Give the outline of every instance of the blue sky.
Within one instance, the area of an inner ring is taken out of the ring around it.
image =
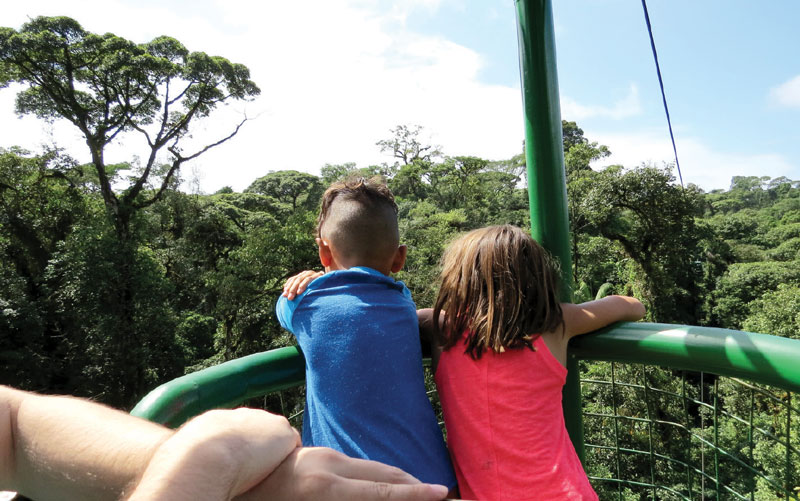
[[[241,0],[153,1],[113,0],[72,2],[32,0],[5,5],[2,25],[16,27],[35,15],[70,15],[92,31],[109,31],[141,43],[161,34],[173,35],[193,50],[201,50],[247,64],[263,95],[252,103],[231,105],[196,129],[197,142],[222,136],[243,112],[256,117],[233,141],[203,156],[183,173],[192,188],[208,192],[227,184],[241,190],[269,170],[292,169],[315,172],[326,163],[356,162],[362,164],[393,161],[374,146],[396,124],[423,124],[427,138],[451,155],[474,155],[492,159],[508,158],[519,152],[523,138],[514,0],[313,0],[294,2]],[[800,16],[800,4],[794,0],[748,1],[651,0],[649,7],[684,179],[706,189],[727,188],[733,175],[785,176],[800,181],[800,36],[793,28]],[[618,163],[628,166],[672,161],[672,152],[640,1],[634,0],[563,0],[554,3],[559,78],[563,119],[576,121],[590,139],[609,146],[614,155],[595,166]],[[19,144],[34,149],[42,142],[56,142],[81,157],[84,147],[69,126],[45,126],[33,119],[18,120],[12,111],[13,89],[0,90],[0,132],[4,145]],[[142,150],[132,138],[124,139],[110,153],[110,161],[127,160]]]
[[[650,2],[649,9],[684,178],[701,180],[701,186],[723,187],[725,164],[732,175],[785,175],[795,180],[800,178],[800,83],[800,59],[797,54],[800,38],[796,28],[800,13],[800,2],[778,0],[768,2],[670,1]],[[557,39],[561,94],[582,103],[609,103],[624,99],[630,87],[637,88],[639,109],[628,117],[616,119],[600,114],[577,119],[589,135],[596,134],[596,138],[637,137],[646,146],[660,135],[667,137],[666,125],[640,2],[598,1],[594,2],[559,2],[556,11]],[[616,153],[628,143],[623,141],[611,150]],[[568,106],[564,106],[564,116],[571,119]],[[707,170],[713,171],[713,176],[705,176]]]

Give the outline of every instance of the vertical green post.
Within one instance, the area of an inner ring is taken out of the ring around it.
[[[525,127],[525,144],[532,233],[533,237],[557,258],[561,266],[562,301],[571,301],[571,262],[562,133],[551,0],[516,0],[521,80],[522,84]],[[567,429],[580,458],[584,459],[583,430],[577,360],[571,355],[568,359],[568,377],[563,396],[563,404]]]

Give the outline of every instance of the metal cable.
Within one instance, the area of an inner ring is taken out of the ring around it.
[[[659,63],[650,20],[646,3],[646,0],[642,0],[642,4],[646,23],[650,40],[655,63],[665,111],[675,159],[675,161],[681,185],[683,188],[683,182],[673,131],[669,112]]]

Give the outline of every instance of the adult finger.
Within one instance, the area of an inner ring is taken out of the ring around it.
[[[399,468],[374,461],[350,457],[340,452],[326,448],[307,448],[303,453],[307,455],[313,455],[315,460],[327,471],[345,478],[395,484],[417,484],[421,482],[417,479]]]
[[[395,501],[438,501],[447,498],[448,490],[445,486],[419,483],[413,484],[396,484],[363,480],[341,478],[331,484],[329,492],[321,494],[330,499],[345,499],[356,501],[390,500]]]

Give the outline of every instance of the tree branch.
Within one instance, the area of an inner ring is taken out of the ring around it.
[[[132,205],[136,208],[143,208],[151,205],[161,198],[168,187],[174,175],[183,163],[198,157],[209,150],[226,142],[235,136],[241,128],[250,118],[245,117],[235,128],[229,135],[205,147],[191,155],[183,157],[174,144],[167,149],[176,157],[164,178],[160,187],[153,197],[140,203],[132,202]]]

